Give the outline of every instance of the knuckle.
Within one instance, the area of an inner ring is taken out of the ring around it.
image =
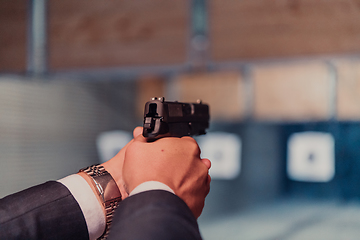
[[[190,143],[197,144],[196,140],[193,138],[189,136],[185,136],[180,139],[183,139],[189,141]]]

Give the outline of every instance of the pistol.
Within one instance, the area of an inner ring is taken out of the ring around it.
[[[200,99],[195,103],[185,103],[176,101],[172,102],[166,101],[164,97],[153,98],[145,104],[143,128],[143,136],[151,141],[163,137],[169,137],[167,136],[176,137],[200,135],[206,134],[206,130],[209,126],[210,115],[209,114],[209,106],[202,103]]]

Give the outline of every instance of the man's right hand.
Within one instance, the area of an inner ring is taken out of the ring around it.
[[[208,173],[211,164],[209,160],[200,158],[200,150],[198,145],[194,139],[190,137],[175,138],[171,137],[161,138],[154,142],[147,142],[143,136],[139,134],[127,148],[125,154],[125,158],[123,168],[123,180],[129,193],[136,187],[142,183],[149,181],[156,181],[164,183],[172,189],[189,207],[197,219],[200,215],[204,206],[205,198],[209,192],[211,179]]]

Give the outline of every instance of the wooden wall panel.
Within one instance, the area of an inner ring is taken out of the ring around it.
[[[21,0],[0,0],[0,67],[0,71],[10,72],[15,71],[15,72],[19,71],[23,72],[26,68],[26,45],[27,21],[26,23],[27,15],[27,1]]]
[[[254,115],[256,119],[265,120],[288,120],[292,121],[315,120],[325,120],[329,118],[330,94],[330,80],[328,68],[325,64],[314,62],[299,64],[283,64],[255,66],[253,71],[254,89]]]
[[[216,73],[191,74],[179,76],[176,82],[176,89],[179,97],[179,101],[194,102],[198,99],[200,99],[205,103],[210,104],[210,110],[211,120],[227,121],[240,120],[244,115],[245,108],[244,103],[244,92],[245,86],[241,74],[237,72],[214,72]]]
[[[53,69],[76,68],[107,67],[130,65],[165,64],[183,63],[186,59],[187,32],[188,28],[189,1],[173,1],[159,0],[149,1],[139,0],[127,1],[123,0],[115,1],[81,0],[74,1],[69,0],[49,1],[49,24],[50,66]]]
[[[352,53],[360,51],[360,0],[354,0],[256,0],[233,1],[211,0],[209,6],[209,11],[211,43],[211,54],[215,60],[228,60],[261,58],[325,54]]]
[[[360,60],[343,60],[336,63],[338,71],[338,80],[337,87],[338,85],[337,98],[337,116],[339,120],[360,120]]]

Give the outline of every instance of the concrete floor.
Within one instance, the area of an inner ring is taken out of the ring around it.
[[[199,219],[200,230],[204,240],[220,240],[224,239],[229,240],[327,240],[356,240],[360,239],[360,202],[354,202],[342,203],[334,201],[320,201],[280,200],[273,203],[260,205],[234,214],[209,220]]]

